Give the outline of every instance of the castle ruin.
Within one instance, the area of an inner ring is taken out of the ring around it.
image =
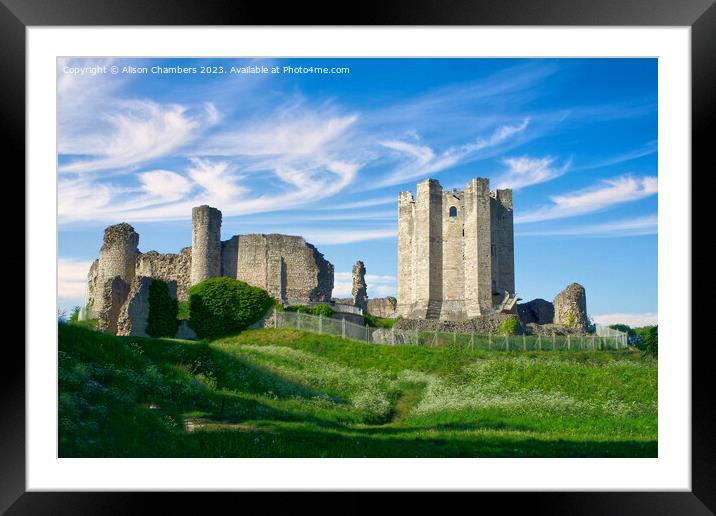
[[[463,190],[444,190],[437,180],[427,179],[417,184],[417,195],[414,199],[412,192],[400,192],[398,202],[398,250],[397,313],[404,318],[417,319],[463,320],[511,309],[515,303],[514,250],[512,193],[510,189],[489,190],[489,179],[475,178],[467,183]]]
[[[279,301],[290,304],[307,304],[313,302],[330,302],[334,281],[334,267],[315,247],[299,236],[276,234],[257,234],[237,235],[223,242],[220,236],[222,215],[218,209],[204,205],[192,209],[192,246],[183,249],[177,254],[164,254],[153,251],[142,253],[138,248],[139,236],[131,225],[124,223],[106,227],[98,259],[92,264],[88,276],[87,304],[89,309],[88,317],[100,319],[101,331],[117,333],[121,310],[135,281],[143,277],[152,277],[176,284],[176,295],[179,300],[186,300],[191,286],[204,280],[220,276],[228,276],[266,290]]]

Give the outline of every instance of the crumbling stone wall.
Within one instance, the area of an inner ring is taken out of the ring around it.
[[[168,282],[172,281],[176,283],[177,298],[182,301],[188,300],[188,290],[191,285],[191,273],[192,251],[192,247],[185,247],[177,254],[168,253],[164,254],[153,251],[138,254],[136,265],[136,276],[146,276],[164,280]]]
[[[139,236],[129,224],[123,223],[106,228],[100,256],[92,265],[88,273],[88,302],[91,318],[102,318],[100,325],[103,331],[116,332],[119,311],[136,277],[150,277],[176,283],[178,300],[188,300],[188,290],[194,283],[222,275],[237,279],[266,290],[275,298],[289,303],[330,302],[334,283],[334,268],[314,246],[306,242],[302,237],[277,234],[238,235],[225,242],[220,241],[221,211],[208,206],[200,206],[192,209],[192,247],[185,247],[178,254],[151,252],[141,253],[137,248]],[[106,282],[120,278],[125,284]]]
[[[130,284],[119,276],[107,280],[103,284],[101,297],[99,299],[101,308],[98,313],[98,330],[105,333],[116,335],[118,330],[118,322],[122,306],[125,302],[130,291]]]
[[[334,280],[334,268],[316,248],[301,237],[278,234],[249,234],[236,236],[222,243],[222,275],[234,278],[264,289],[275,291],[279,289],[283,292],[287,301],[291,303],[305,303],[311,301],[330,302]]]
[[[368,299],[368,313],[377,317],[384,318],[397,318],[397,299],[394,297],[386,297],[384,298],[372,298]]]
[[[131,284],[135,276],[136,260],[138,249],[139,236],[131,225],[124,223],[120,223],[106,228],[104,232],[103,244],[100,250],[95,273],[90,268],[88,302],[91,306],[91,318],[97,318],[105,309],[104,303],[107,298],[106,283],[116,277],[121,278],[127,285]]]
[[[554,300],[554,323],[560,325],[576,328],[584,332],[589,324],[586,308],[586,292],[584,287],[577,283],[572,283],[556,296]]]
[[[149,337],[146,333],[146,328],[148,323],[149,307],[149,290],[153,279],[150,277],[140,276],[135,278],[131,286],[126,302],[121,306],[118,318],[117,329],[116,335]]]
[[[523,325],[531,324],[531,323],[543,325],[546,324],[552,324],[554,320],[554,304],[541,298],[537,298],[526,303],[516,305],[517,313]]]
[[[353,266],[352,273],[352,294],[354,302],[353,305],[366,311],[368,306],[368,301],[367,288],[365,280],[365,275],[366,271],[364,263],[360,260]]]
[[[459,321],[455,321],[431,319],[401,319],[396,322],[393,327],[397,330],[441,331],[442,332],[473,333],[481,334],[498,333],[502,325],[508,319],[513,318],[518,320],[516,315],[501,313],[494,313]]]

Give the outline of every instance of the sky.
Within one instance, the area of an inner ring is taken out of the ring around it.
[[[121,222],[131,223],[140,236],[140,251],[176,252],[191,244],[191,208],[206,203],[223,212],[222,239],[244,233],[279,233],[302,235],[336,267],[334,297],[350,296],[352,265],[358,260],[365,262],[369,297],[395,296],[397,259],[397,200],[399,191],[415,191],[416,183],[428,177],[438,179],[444,188],[462,188],[472,177],[489,177],[491,188],[513,188],[516,292],[523,302],[536,298],[551,300],[571,281],[585,285],[588,315],[601,324],[621,322],[636,326],[657,322],[657,59],[597,59],[392,59],[57,59],[58,134],[58,303],[61,310],[83,303],[88,269],[101,247],[104,227]]]

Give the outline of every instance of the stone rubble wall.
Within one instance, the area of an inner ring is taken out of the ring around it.
[[[572,328],[556,324],[547,324],[528,323],[525,326],[529,334],[534,335],[540,335],[545,337],[549,337],[553,335],[557,336],[576,335],[584,335],[586,332],[580,328],[576,327]]]
[[[368,306],[368,301],[367,288],[365,280],[365,275],[366,271],[364,263],[361,261],[357,261],[352,270],[352,294],[354,302],[353,305],[366,311]]]
[[[369,298],[367,303],[368,307],[368,313],[374,316],[382,318],[397,318],[397,299],[394,297],[386,297],[384,298]]]
[[[289,303],[325,302],[330,301],[334,282],[334,268],[316,248],[301,237],[278,234],[250,234],[235,236],[231,239],[222,243],[222,275],[234,278],[267,290],[281,290]],[[279,258],[283,260],[280,268],[270,265],[277,263]],[[272,277],[280,273],[280,278]]]
[[[185,247],[177,254],[168,253],[164,254],[153,251],[138,254],[136,265],[136,276],[146,276],[164,280],[168,282],[172,281],[176,283],[177,298],[181,301],[186,301],[188,298],[188,291],[191,281],[191,273],[192,251],[191,247]]]
[[[449,332],[487,334],[490,333],[498,333],[505,320],[512,318],[518,319],[516,315],[500,313],[493,313],[461,321],[452,321],[432,319],[400,319],[392,326],[396,330],[408,330]]]
[[[126,284],[130,285],[134,279],[138,249],[139,236],[131,225],[124,223],[120,223],[106,228],[104,232],[103,244],[100,250],[95,273],[90,268],[88,302],[91,306],[91,318],[98,318],[99,314],[106,311],[104,304],[106,297],[105,287],[108,281],[116,277],[121,278]]]
[[[334,284],[334,267],[316,248],[299,236],[276,234],[260,234],[238,235],[224,242],[220,241],[221,211],[208,206],[200,206],[192,209],[192,247],[186,247],[177,254],[152,252],[141,253],[138,249],[139,236],[129,224],[123,223],[107,227],[99,257],[92,265],[88,273],[88,293],[89,317],[100,319],[102,331],[117,333],[119,313],[136,277],[152,277],[175,283],[177,296],[180,301],[188,300],[188,288],[200,281],[220,276],[228,276],[266,290],[282,302],[306,304],[310,302],[330,302]],[[367,292],[364,279],[358,283],[357,295],[360,303],[367,306]],[[127,329],[132,316],[129,312],[123,320],[122,332],[135,331]],[[137,305],[142,295],[134,293]]]
[[[101,308],[98,314],[98,330],[105,333],[116,335],[118,330],[118,323],[122,306],[125,302],[130,292],[130,284],[119,276],[113,278],[107,279],[103,285],[100,299]]]
[[[554,300],[554,324],[573,327],[581,331],[585,331],[589,323],[586,308],[586,292],[584,287],[577,283],[572,283],[556,296]]]
[[[153,280],[151,277],[139,276],[133,282],[126,301],[121,307],[118,319],[117,330],[117,335],[126,336],[131,336],[150,337],[146,332],[146,328],[148,323],[149,307],[149,290]]]

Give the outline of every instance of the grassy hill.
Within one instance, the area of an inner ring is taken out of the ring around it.
[[[59,451],[61,457],[310,457],[657,457],[657,361],[631,350],[604,352],[488,352],[449,347],[382,346],[289,330],[255,330],[208,342],[109,336],[68,324],[59,324]]]

